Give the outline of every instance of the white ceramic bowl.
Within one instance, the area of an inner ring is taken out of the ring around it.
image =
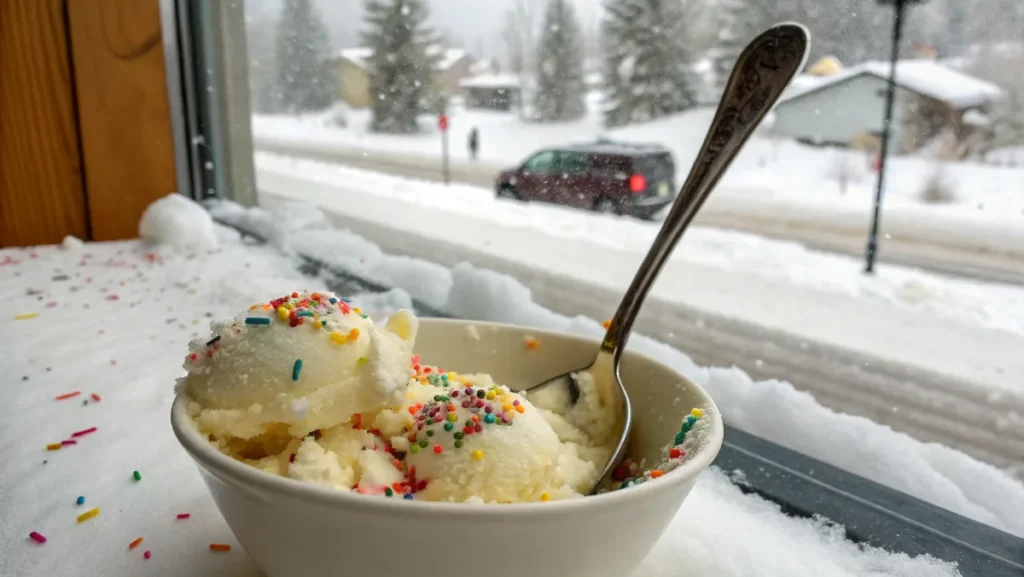
[[[218,452],[196,430],[180,397],[173,404],[171,422],[178,440],[196,462],[216,504],[242,546],[269,577],[368,576],[393,577],[459,577],[478,574],[490,577],[626,577],[639,565],[663,533],[702,471],[709,467],[721,447],[724,433],[720,415],[706,392],[670,368],[644,356],[626,352],[621,368],[621,377],[628,388],[635,413],[631,455],[656,464],[690,408],[702,407],[710,423],[703,446],[682,466],[653,481],[604,495],[561,501],[504,505],[422,502],[372,497],[327,489],[259,472]],[[415,350],[426,363],[466,373],[485,372],[515,390],[587,364],[597,350],[598,342],[575,336],[506,325],[422,318]],[[532,352],[522,345],[526,335],[537,337],[540,346]]]

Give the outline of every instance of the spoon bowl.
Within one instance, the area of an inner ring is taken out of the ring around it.
[[[596,492],[608,479],[617,465],[625,456],[632,427],[632,408],[627,389],[620,376],[619,364],[633,324],[648,293],[672,251],[714,187],[806,61],[809,44],[809,32],[800,24],[784,23],[775,26],[755,38],[741,53],[731,73],[714,118],[689,174],[610,323],[594,360],[590,365],[555,377],[523,390],[528,395],[551,394],[565,390],[569,406],[575,405],[580,397],[579,375],[587,371],[593,378],[599,404],[614,411],[621,428],[610,458],[590,493]]]

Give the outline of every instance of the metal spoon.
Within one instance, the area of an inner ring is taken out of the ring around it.
[[[722,98],[703,145],[677,198],[611,321],[593,364],[524,390],[529,394],[553,386],[568,387],[570,407],[578,401],[580,392],[575,373],[590,371],[598,387],[598,395],[604,406],[621,407],[620,417],[623,427],[610,459],[592,490],[591,495],[604,483],[625,455],[632,424],[632,412],[627,390],[619,376],[619,363],[633,324],[645,298],[676,244],[715,185],[806,60],[810,33],[800,24],[784,23],[775,26],[755,38],[741,53],[731,73]]]

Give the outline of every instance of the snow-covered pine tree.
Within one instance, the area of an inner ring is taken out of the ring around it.
[[[370,89],[373,113],[371,127],[373,131],[395,133],[413,133],[418,131],[417,116],[431,106],[435,98],[436,78],[441,46],[432,30],[426,24],[428,10],[423,0],[366,0],[365,7],[368,30],[364,35],[364,44],[373,50],[368,63],[370,70]]]
[[[585,114],[585,93],[582,38],[575,10],[570,0],[549,0],[537,56],[537,89],[535,103],[535,118],[540,121],[565,121],[579,118]]]
[[[337,75],[328,62],[330,54],[330,42],[328,33],[311,0],[285,0],[277,27],[275,42],[275,58],[280,105],[285,110],[292,112],[320,110],[329,107],[336,98],[339,89]]]
[[[248,55],[249,79],[252,111],[258,113],[274,113],[280,111],[280,92],[275,61],[275,32],[277,25],[277,18],[266,16],[255,16],[246,23],[246,42]]]
[[[687,7],[691,7],[693,0],[606,0],[602,32],[604,44],[606,98],[605,121],[611,127],[652,120],[688,109],[695,105],[695,97],[688,68],[692,58],[687,46]]]
[[[709,52],[714,74],[714,87],[716,93],[723,93],[728,78],[744,46],[750,31],[747,25],[746,11],[749,3],[744,0],[720,0],[718,7],[719,23],[717,41]]]
[[[719,0],[715,11],[718,21],[718,30],[717,41],[708,53],[712,63],[715,81],[716,97],[723,92],[729,76],[740,54],[749,42],[776,23],[790,19],[787,14],[799,14],[799,9],[792,0]]]

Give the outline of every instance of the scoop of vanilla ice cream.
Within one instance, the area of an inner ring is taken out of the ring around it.
[[[449,386],[412,382],[407,393],[407,406],[398,415],[408,415],[410,420],[404,440],[408,441],[407,465],[426,486],[418,491],[416,499],[443,501],[525,502],[568,496],[587,490],[598,474],[594,465],[581,459],[573,446],[566,447],[540,413],[522,396],[494,384],[488,376],[478,375],[463,383],[443,383]],[[392,421],[395,417],[382,413],[378,420]],[[402,444],[394,440],[393,445],[398,449]]]
[[[248,439],[265,433],[270,424],[285,423],[289,434],[301,438],[311,431],[347,422],[354,414],[379,408],[400,400],[410,377],[409,361],[419,322],[411,312],[403,309],[390,317],[384,327],[379,327],[356,307],[330,293],[303,292],[255,305],[231,320],[212,324],[213,334],[210,338],[191,342],[184,366],[188,373],[178,383],[190,399],[190,410],[200,430],[207,434]]]
[[[354,489],[363,493],[382,493],[384,489],[404,480],[404,473],[399,462],[388,452],[388,448],[379,438],[368,432],[345,423],[293,441],[281,454],[254,461],[246,461],[263,471],[322,486],[343,490]]]

